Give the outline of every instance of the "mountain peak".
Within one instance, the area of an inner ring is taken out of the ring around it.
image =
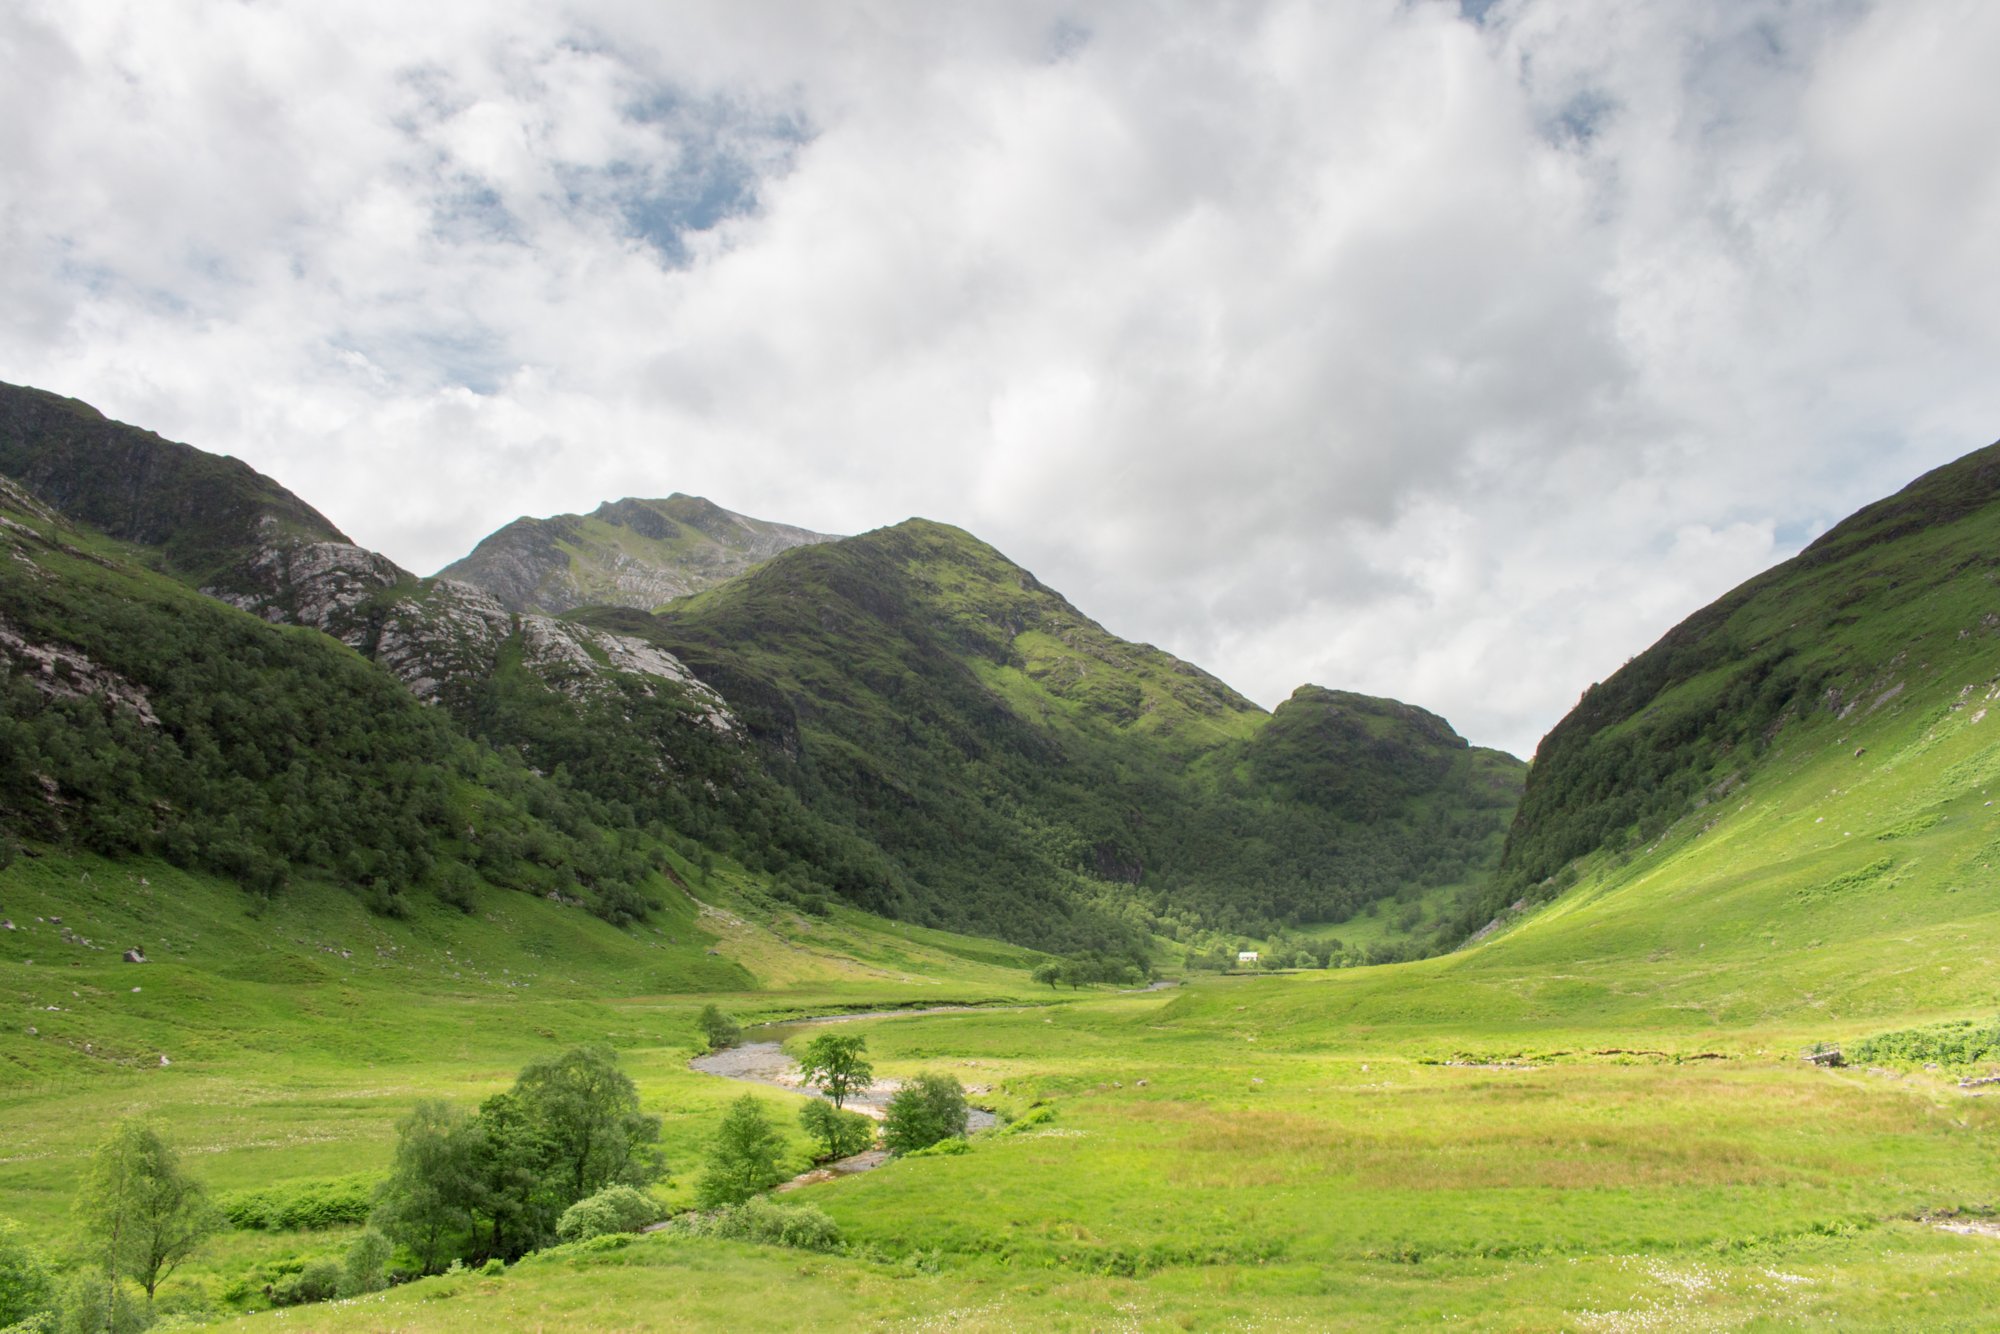
[[[484,589],[511,611],[559,614],[590,603],[652,609],[723,582],[785,550],[838,539],[832,536],[734,513],[703,497],[676,492],[662,499],[628,497],[602,503],[588,515],[562,514],[545,519],[523,516],[482,540],[468,556],[446,567],[439,575]]]

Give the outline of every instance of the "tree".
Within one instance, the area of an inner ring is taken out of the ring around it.
[[[862,1152],[872,1144],[875,1134],[873,1125],[867,1117],[835,1107],[823,1100],[813,1098],[800,1109],[800,1121],[805,1131],[825,1147],[824,1157],[834,1159],[843,1158]]]
[[[107,1300],[115,1301],[116,1282],[123,1276],[137,1281],[151,1305],[160,1282],[182,1263],[218,1225],[218,1215],[201,1184],[181,1171],[176,1154],[153,1130],[134,1122],[121,1123],[99,1150],[76,1206],[91,1257],[100,1265],[106,1280]]]
[[[398,1126],[398,1140],[390,1176],[380,1188],[371,1223],[385,1235],[408,1249],[425,1274],[442,1269],[458,1238],[471,1230],[471,1169],[465,1119],[443,1101],[429,1100],[420,1102]]]
[[[801,1058],[802,1080],[808,1087],[821,1087],[836,1108],[842,1107],[847,1098],[857,1091],[866,1089],[874,1079],[872,1067],[865,1057],[865,1038],[826,1033],[813,1038],[807,1045]]]
[[[707,1166],[697,1185],[697,1203],[704,1209],[741,1202],[783,1179],[779,1163],[782,1144],[776,1128],[770,1123],[757,1096],[747,1093],[732,1103],[712,1144]]]
[[[1030,975],[1033,981],[1049,985],[1053,990],[1064,975],[1061,963],[1052,960],[1036,966]]]
[[[544,1139],[550,1167],[559,1180],[560,1210],[610,1184],[645,1185],[661,1176],[664,1169],[654,1145],[659,1137],[660,1119],[640,1113],[636,1087],[616,1066],[616,1055],[606,1046],[585,1046],[528,1066],[517,1079],[513,1093]]]
[[[546,1139],[526,1103],[514,1092],[493,1095],[484,1101],[465,1129],[465,1158],[475,1242],[469,1258],[515,1259],[543,1242],[568,1201],[561,1198],[561,1181]],[[480,1222],[485,1224],[484,1242],[476,1240]]]
[[[963,1087],[956,1078],[944,1073],[924,1072],[907,1082],[892,1096],[885,1112],[883,1140],[890,1153],[900,1156],[967,1132],[968,1112]]]
[[[732,1017],[724,1013],[714,1003],[706,1004],[696,1021],[711,1051],[735,1045],[741,1038],[741,1027]]]

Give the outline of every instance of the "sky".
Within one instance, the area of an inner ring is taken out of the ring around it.
[[[756,516],[846,534],[922,515],[974,531],[1121,636],[1160,644],[1272,707],[1303,682],[1397,697],[1441,713],[1474,742],[1526,754],[1583,692],[1695,610],[1871,500],[2000,435],[2000,6],[1985,0],[1401,0],[1215,2],[529,0],[15,0],[0,9],[0,378],[77,396],[115,417],[252,463],[306,498],[360,543],[429,574],[514,517],[586,510],[607,499],[689,492]]]

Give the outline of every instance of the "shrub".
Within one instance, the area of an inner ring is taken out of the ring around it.
[[[696,1021],[711,1051],[734,1045],[741,1039],[741,1027],[732,1017],[724,1013],[714,1003],[706,1004]]]
[[[56,1303],[55,1283],[42,1257],[29,1245],[22,1229],[10,1220],[0,1219],[0,1327],[12,1326],[44,1313],[52,1313]]]
[[[955,1077],[937,1072],[923,1072],[907,1082],[892,1096],[885,1113],[883,1141],[891,1153],[901,1156],[953,1137],[961,1137],[965,1134],[968,1116],[963,1087]]]
[[[1858,1064],[1933,1064],[1962,1067],[2000,1059],[2000,1022],[1964,1020],[1877,1035],[1845,1048],[1849,1061]]]
[[[337,1296],[343,1279],[343,1268],[340,1262],[330,1259],[319,1259],[308,1264],[299,1273],[288,1276],[271,1286],[271,1301],[278,1306],[291,1306],[327,1301]]]
[[[658,1219],[661,1211],[653,1198],[629,1185],[612,1185],[569,1207],[557,1223],[557,1235],[565,1243],[613,1233],[637,1232]]]
[[[363,1224],[369,1217],[377,1182],[365,1174],[345,1177],[278,1184],[226,1196],[220,1203],[221,1212],[233,1226],[242,1229],[278,1231],[317,1230]]]
[[[340,1292],[341,1296],[352,1296],[382,1290],[387,1284],[386,1269],[393,1252],[393,1245],[382,1233],[370,1227],[356,1238],[345,1254]]]
[[[152,1321],[145,1292],[129,1280],[121,1279],[109,1286],[101,1273],[84,1272],[72,1275],[63,1287],[60,1303],[62,1318],[59,1327],[65,1331],[89,1331],[93,1334],[140,1334]]]
[[[813,1206],[782,1206],[760,1197],[738,1204],[695,1215],[685,1215],[674,1222],[676,1230],[694,1235],[739,1240],[825,1253],[839,1251],[844,1243],[836,1222]]]
[[[948,1137],[939,1140],[928,1146],[912,1151],[906,1157],[920,1157],[955,1156],[970,1153],[972,1148],[966,1139],[955,1137]]]

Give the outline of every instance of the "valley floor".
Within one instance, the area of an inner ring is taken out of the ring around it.
[[[1731,972],[1703,945],[1540,966],[1531,931],[1512,947],[1387,968],[1197,979],[1163,992],[1055,991],[1029,983],[1019,951],[840,913],[822,921],[727,899],[726,883],[627,933],[542,901],[497,893],[474,914],[377,920],[335,893],[302,893],[250,912],[236,890],[169,871],[49,856],[7,872],[0,950],[0,1208],[60,1256],[70,1242],[69,1204],[93,1147],[119,1116],[149,1118],[217,1193],[386,1170],[397,1120],[422,1096],[472,1106],[533,1059],[579,1041],[609,1041],[663,1127],[669,1205],[685,1206],[721,1110],[746,1087],[693,1069],[696,1012],[711,999],[749,1023],[868,1008],[980,1003],[989,1008],[854,1020],[882,1076],[947,1070],[1006,1122],[960,1156],[916,1158],[787,1194],[835,1219],[848,1246],[833,1256],[666,1234],[533,1256],[497,1275],[447,1275],[350,1301],[239,1315],[286,1266],[342,1252],[353,1231],[224,1233],[167,1287],[172,1301],[251,1328],[348,1330],[991,1329],[1398,1329],[1423,1324],[1494,1330],[2000,1329],[2000,1084],[1959,1087],[1960,1069],[1811,1068],[1805,1048],[1938,1019],[1991,1017],[1980,969],[1992,916],[1966,916],[1912,947],[1936,978],[1927,1007],[1899,961],[1875,969],[1830,947],[1773,971],[1743,953]],[[791,1091],[759,1089],[788,1135],[788,1169],[810,1166]],[[1846,975],[1853,1001],[1812,1002],[1828,968]],[[120,964],[133,943],[153,961]]]

